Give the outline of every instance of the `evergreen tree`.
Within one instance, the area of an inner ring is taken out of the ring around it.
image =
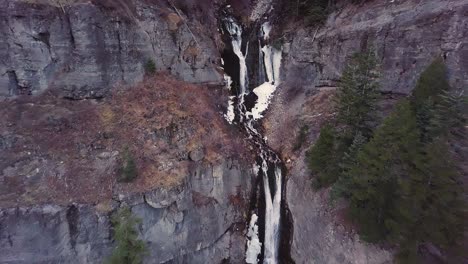
[[[401,263],[419,263],[417,249],[421,244],[429,242],[442,248],[454,245],[458,239],[462,238],[466,227],[466,207],[463,197],[462,179],[455,163],[454,154],[451,150],[449,142],[461,138],[465,133],[466,121],[463,110],[465,106],[463,97],[451,95],[446,91],[445,80],[439,80],[433,84],[427,80],[434,76],[428,76],[428,71],[442,79],[446,76],[441,74],[443,67],[434,63],[422,76],[410,102],[406,100],[397,105],[396,109],[375,132],[373,138],[358,151],[356,160],[349,159],[350,155],[343,161],[343,176],[337,184],[338,192],[350,196],[350,214],[360,227],[360,233],[365,240],[373,242],[385,240],[399,245],[400,251],[397,257]],[[437,87],[426,87],[434,84]]]
[[[288,14],[294,18],[294,19],[303,18],[306,25],[311,26],[319,25],[325,22],[331,10],[334,1],[328,0],[283,0],[281,8]]]
[[[341,170],[340,176],[336,183],[333,186],[331,194],[331,199],[335,200],[341,197],[348,198],[350,194],[349,192],[351,183],[351,179],[349,173],[351,168],[356,165],[357,159],[357,155],[362,148],[367,142],[367,140],[359,131],[354,137],[353,141],[347,152],[345,153],[339,166]]]
[[[318,142],[313,146],[309,152],[308,159],[309,167],[316,175],[313,183],[316,188],[326,187],[335,183],[355,160],[355,156],[361,146],[368,141],[371,135],[375,121],[374,115],[379,92],[378,89],[375,54],[371,51],[354,54],[349,60],[343,74],[339,88],[335,99],[336,103],[335,109],[337,113],[336,119],[338,131],[328,125],[322,132]],[[343,179],[333,192],[334,196],[346,195],[345,187],[348,183],[349,179]],[[352,144],[354,144],[353,148],[349,149]],[[330,133],[334,133],[332,137]]]
[[[441,96],[444,91],[448,91],[450,87],[447,78],[447,71],[445,65],[440,58],[433,61],[426,70],[422,73],[412,94],[411,100],[413,108],[417,116],[419,129],[421,130],[421,140],[424,142],[430,141],[429,129],[431,121],[430,121],[433,117],[433,111],[440,103],[442,99]]]
[[[116,243],[116,246],[112,254],[106,263],[109,264],[141,264],[143,260],[143,257],[146,252],[146,246],[144,242],[138,239],[138,233],[136,227],[140,222],[141,220],[132,216],[130,209],[125,207],[121,209],[113,215],[111,220],[114,231],[114,239]]]
[[[463,188],[461,182],[461,178],[453,161],[453,156],[450,152],[446,140],[442,138],[439,138],[434,141],[425,147],[425,174],[424,181],[414,182],[414,197],[419,197],[423,198],[419,214],[420,216],[417,228],[420,237],[416,236],[420,241],[430,241],[440,246],[447,246],[453,244],[463,235],[464,224],[463,212],[464,208],[463,197]]]
[[[119,175],[117,179],[120,182],[130,182],[134,180],[137,177],[138,173],[135,160],[131,152],[128,147],[125,147],[122,154],[122,163],[120,168],[119,169]]]
[[[407,198],[405,188],[400,188],[404,175],[419,174],[420,160],[419,132],[416,124],[416,120],[407,101],[403,101],[397,107],[396,111],[392,113],[376,131],[374,136],[370,142],[366,144],[358,154],[355,165],[349,169],[350,184],[350,210],[352,218],[358,223],[362,237],[367,241],[374,242],[386,239],[394,239],[405,233],[407,227],[407,223],[412,221],[410,203],[407,207],[403,202]]]
[[[336,98],[337,122],[341,125],[345,126],[347,133],[351,135],[355,135],[359,132],[366,138],[370,137],[375,120],[376,106],[379,94],[378,90],[379,86],[377,81],[378,75],[376,69],[377,68],[376,59],[372,50],[354,54],[349,60],[341,78],[339,87]]]
[[[314,178],[313,185],[316,188],[320,188],[328,186],[336,181],[338,177],[339,173],[339,167],[337,166],[336,139],[336,131],[331,125],[327,124],[321,128],[320,135],[314,146],[307,152],[307,160],[308,166],[311,171],[316,174]]]
[[[466,116],[466,104],[467,98],[462,93],[458,94],[453,94],[447,91],[442,91],[439,97],[441,102],[432,109],[431,110],[432,119],[428,120],[428,132],[431,138],[438,137],[445,137],[448,139],[465,139],[465,127],[467,123]]]

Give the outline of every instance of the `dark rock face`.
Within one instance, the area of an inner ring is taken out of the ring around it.
[[[111,97],[100,100],[65,100],[48,92],[38,96],[27,96],[0,102],[0,207],[0,263],[101,263],[110,253],[113,247],[109,217],[118,207],[129,206],[134,215],[142,219],[139,229],[141,239],[147,243],[149,251],[144,263],[220,263],[225,259],[237,264],[243,262],[245,245],[244,226],[248,213],[251,182],[256,175],[253,170],[249,151],[236,130],[228,126],[216,106],[216,90],[176,80],[167,74],[157,74],[132,88],[115,90]],[[131,156],[136,166],[137,177],[131,182],[117,182],[126,155]]]
[[[217,165],[198,163],[193,167],[191,174],[182,185],[168,189],[161,188],[150,192],[128,196],[121,195],[110,202],[96,205],[71,205],[67,207],[50,205],[25,208],[0,209],[0,263],[101,263],[111,253],[112,247],[109,212],[119,205],[126,205],[130,207],[134,215],[142,219],[142,223],[139,227],[141,237],[148,245],[149,254],[145,259],[145,263],[221,263],[224,258],[234,263],[243,263],[245,242],[243,235],[246,214],[244,200],[247,204],[248,193],[250,189],[250,179],[253,175],[253,170],[244,168],[234,160],[227,160]]]
[[[382,73],[381,80],[382,90],[388,92],[384,107],[388,107],[399,98],[410,93],[420,74],[436,57],[441,56],[447,64],[449,77],[454,88],[459,90],[468,88],[468,19],[468,2],[461,0],[396,0],[394,1],[369,1],[360,5],[347,5],[331,15],[325,25],[318,30],[314,28],[302,29],[292,28],[289,33],[290,40],[284,47],[282,78],[283,82],[273,100],[264,125],[270,145],[275,149],[281,151],[284,160],[288,160],[289,178],[287,185],[287,200],[294,223],[294,230],[291,254],[296,263],[392,263],[392,252],[367,244],[360,239],[343,217],[345,213],[342,206],[331,207],[328,202],[328,190],[316,192],[311,187],[310,173],[304,161],[306,148],[317,138],[321,124],[334,116],[331,98],[345,65],[346,57],[367,47],[373,47],[377,53]],[[303,124],[307,124],[310,129],[309,137],[301,151],[294,151],[292,145]],[[286,143],[284,138],[291,138]]]
[[[150,59],[154,60],[158,70],[166,70],[186,81],[197,83],[222,83],[222,77],[216,69],[218,55],[213,38],[198,24],[193,21],[188,22],[194,35],[192,35],[179,16],[169,7],[162,4],[151,5],[143,1],[132,1],[133,11],[119,12],[104,5],[97,5],[90,2],[83,3],[77,2],[64,6],[56,6],[52,0],[41,4],[19,1],[0,0],[0,33],[2,37],[0,41],[0,97],[7,97],[22,94],[36,94],[50,87],[59,88],[65,97],[74,99],[103,97],[116,84],[132,84],[142,79],[144,72],[143,65]]]
[[[331,16],[321,30],[315,32],[315,29],[301,30],[294,34],[290,49],[289,63],[286,67],[287,75],[293,77],[296,71],[305,69],[306,76],[313,76],[312,84],[316,86],[328,86],[338,80],[344,67],[347,56],[366,48],[372,48],[377,52],[382,72],[381,84],[382,90],[407,94],[412,90],[420,73],[437,57],[443,57],[449,69],[449,75],[453,88],[462,89],[468,86],[468,22],[466,18],[468,11],[468,4],[461,0],[446,0],[442,1],[434,0],[425,1],[415,0],[401,0],[392,2],[388,1],[371,1],[367,4],[359,6],[350,5]]]

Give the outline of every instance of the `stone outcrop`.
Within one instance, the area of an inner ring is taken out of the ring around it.
[[[468,24],[466,17],[468,10],[468,4],[462,0],[397,0],[393,1],[370,1],[362,5],[350,5],[346,6],[330,16],[325,25],[318,30],[314,28],[304,29],[294,32],[290,46],[289,62],[285,67],[287,78],[294,79],[306,78],[305,84],[315,86],[327,86],[334,85],[339,78],[345,64],[346,58],[352,54],[366,48],[373,48],[377,53],[382,74],[381,87],[383,91],[407,94],[412,90],[420,73],[437,57],[442,57],[448,66],[451,83],[454,88],[461,89],[468,87]]]
[[[0,102],[0,205],[0,263],[28,264],[33,263],[102,263],[114,246],[109,218],[119,207],[128,206],[136,217],[142,220],[138,228],[140,237],[149,247],[144,263],[219,263],[223,262],[243,263],[245,242],[244,226],[247,222],[251,184],[255,177],[249,152],[238,131],[229,126],[216,106],[217,93],[210,89],[181,82],[167,75],[158,74],[128,89],[115,90],[110,98],[99,100],[66,100],[50,93],[37,96],[27,96]],[[118,182],[122,167],[129,155],[136,164],[136,178],[129,182]]]
[[[35,1],[19,1],[1,0],[0,5],[0,66],[0,97],[9,97],[20,94],[37,94],[50,87],[59,89],[64,97],[75,99],[103,97],[116,84],[133,84],[142,80],[145,71],[144,64],[149,60],[153,60],[158,70],[168,71],[183,80],[195,83],[222,83],[222,76],[218,71],[219,58],[214,39],[210,33],[203,30],[203,26],[196,21],[179,16],[173,8],[162,3],[154,4],[142,0],[130,1],[56,1],[49,0]]]
[[[375,48],[381,69],[381,87],[386,99],[382,104],[383,110],[389,110],[397,99],[409,94],[421,72],[437,57],[442,57],[446,62],[451,83],[454,88],[460,90],[466,89],[468,85],[468,2],[461,0],[409,0],[379,1],[375,0],[358,5],[347,4],[331,15],[323,26],[318,29],[314,28],[294,29],[286,33],[287,39],[284,48],[282,75],[283,82],[274,98],[264,124],[270,145],[281,153],[289,168],[287,188],[287,200],[294,223],[294,230],[291,254],[296,263],[357,263],[361,264],[392,263],[392,252],[362,242],[343,217],[344,212],[340,206],[334,207],[329,204],[328,191],[315,192],[311,186],[310,175],[304,163],[306,149],[317,138],[320,127],[323,122],[333,117],[332,96],[345,65],[346,57],[367,47]],[[308,139],[303,144],[301,150],[295,150],[293,145],[303,124],[309,126]]]
[[[250,186],[251,169],[247,169],[234,160],[227,160],[216,165],[197,163],[184,183],[170,189],[158,189],[144,193],[117,197],[113,200],[95,205],[81,205],[75,204],[67,206],[47,205],[41,206],[0,209],[0,263],[41,263],[101,263],[113,248],[109,216],[111,210],[124,205],[129,206],[134,215],[143,220],[139,226],[140,238],[147,243],[148,251],[145,263],[220,263],[224,260],[239,264],[243,261],[245,242],[243,236],[245,220],[245,204]]]

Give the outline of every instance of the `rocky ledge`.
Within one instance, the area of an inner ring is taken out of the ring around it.
[[[0,263],[102,263],[113,247],[109,217],[116,208],[129,206],[134,215],[143,220],[139,226],[140,238],[147,242],[149,253],[145,263],[219,263],[223,261],[242,262],[245,244],[244,233],[252,180],[255,175],[249,161],[252,155],[236,129],[228,126],[223,118],[221,109],[216,108],[216,98],[219,94],[206,88],[187,84],[161,73],[129,89],[115,90],[110,97],[103,100],[64,100],[51,90],[37,97],[22,97],[1,103],[0,138],[0,253]],[[122,151],[129,151],[135,160],[138,176],[132,183],[116,182],[123,160]]]

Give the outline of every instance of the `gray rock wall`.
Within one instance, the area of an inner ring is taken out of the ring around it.
[[[50,87],[56,87],[66,96],[74,99],[103,97],[115,84],[132,84],[142,79],[144,74],[144,63],[149,59],[154,60],[158,70],[166,70],[186,81],[198,83],[222,83],[222,77],[217,70],[218,53],[211,33],[203,31],[203,27],[195,21],[187,21],[195,37],[191,34],[181,18],[169,7],[159,4],[148,4],[144,0],[129,1],[134,4],[134,11],[118,12],[114,9],[96,5],[91,2],[75,3],[63,7],[47,3],[38,4],[20,0],[0,0],[0,91],[0,97],[8,97],[20,94],[36,94]]]
[[[454,88],[467,90],[468,84],[468,2],[463,0],[406,0],[384,1],[375,0],[359,5],[347,5],[331,15],[325,25],[318,30],[314,28],[302,29],[293,28],[289,33],[289,40],[284,46],[282,77],[283,82],[274,97],[265,121],[266,135],[271,146],[280,152],[285,160],[290,159],[289,168],[289,179],[287,185],[287,200],[294,222],[294,230],[291,253],[297,264],[314,263],[320,264],[331,263],[373,264],[392,263],[392,252],[366,243],[360,240],[355,231],[349,229],[349,224],[343,222],[343,212],[340,207],[333,207],[329,204],[327,190],[316,192],[311,187],[310,174],[304,163],[306,149],[317,138],[321,123],[333,116],[329,94],[335,89],[345,64],[346,57],[366,47],[373,47],[377,53],[382,73],[381,80],[382,90],[405,96],[412,90],[421,72],[438,56],[444,58],[448,67],[450,80]],[[309,140],[303,146],[302,151],[291,151],[302,124],[309,124]]]
[[[447,65],[452,85],[458,89],[466,89],[468,85],[468,21],[466,17],[468,13],[468,3],[463,0],[397,0],[393,1],[370,1],[366,4],[358,6],[350,4],[338,12],[332,14],[324,26],[317,32],[315,28],[305,29],[294,32],[290,48],[289,63],[285,66],[286,78],[295,79],[297,72],[307,68],[302,76],[297,74],[297,78],[307,77],[305,85],[323,86],[334,85],[339,78],[344,67],[347,56],[367,47],[372,48],[377,52],[382,73],[381,84],[381,90],[407,94],[412,90],[421,72],[437,57],[443,57]]]
[[[183,185],[168,189],[158,189],[148,193],[131,195],[127,197],[121,195],[107,205],[74,205],[66,207],[50,205],[21,208],[0,209],[0,263],[19,264],[42,263],[101,263],[112,251],[111,233],[109,217],[110,211],[123,204],[130,207],[134,215],[142,219],[139,229],[141,238],[147,243],[149,255],[145,258],[145,263],[220,263],[224,260],[239,263],[243,263],[245,246],[244,231],[245,218],[253,171],[230,159],[217,165],[198,163],[194,164],[192,172]]]

